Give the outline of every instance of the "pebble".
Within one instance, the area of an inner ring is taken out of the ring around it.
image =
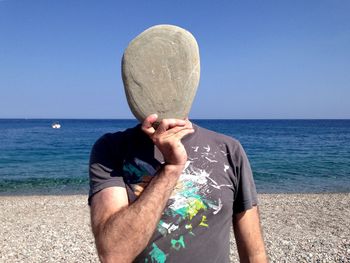
[[[10,263],[15,262],[99,262],[90,228],[90,218],[86,195],[48,195],[46,196],[0,196],[0,262]],[[270,262],[321,262],[350,262],[350,197],[349,193],[339,194],[264,194],[259,195],[261,221],[266,247]],[[230,256],[231,262],[239,262],[235,241],[231,232],[231,247]],[[301,225],[301,230],[295,228],[295,224]]]

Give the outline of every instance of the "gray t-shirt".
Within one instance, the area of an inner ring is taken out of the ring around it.
[[[241,145],[238,141],[227,136],[194,125],[195,133],[188,135],[182,140],[188,155],[188,161],[169,200],[156,229],[149,243],[142,253],[136,258],[135,262],[192,262],[221,262],[229,262],[229,240],[233,214],[241,212],[251,208],[257,204],[256,190],[249,162]],[[140,125],[122,132],[102,136],[95,144],[92,150],[90,161],[90,184],[89,203],[92,196],[99,191],[107,187],[117,186],[126,187],[130,204],[134,202],[159,168],[163,160],[161,155],[152,142],[141,130]]]

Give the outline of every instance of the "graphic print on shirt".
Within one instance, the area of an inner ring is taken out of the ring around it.
[[[171,238],[169,246],[176,252],[186,248],[186,243],[195,236],[194,228],[209,228],[210,224],[207,220],[207,214],[217,215],[222,208],[223,204],[220,198],[212,200],[211,192],[220,190],[223,187],[233,188],[233,184],[219,184],[210,176],[214,166],[222,166],[222,169],[226,174],[231,167],[226,163],[219,163],[216,155],[220,155],[219,160],[227,160],[222,157],[228,155],[221,144],[214,152],[208,144],[207,146],[195,146],[188,150],[189,156],[187,163],[168,202],[168,205],[164,211],[162,217],[157,226],[157,230],[163,237],[170,235]],[[124,164],[123,170],[126,175],[127,183],[138,197],[157,171],[149,163],[136,159],[131,162]],[[160,249],[158,245],[154,242],[149,253],[149,258],[145,258],[145,262],[161,263],[166,262],[168,254]]]
[[[127,184],[129,185],[136,196],[139,196],[144,189],[148,184],[156,173],[156,169],[154,168],[149,164],[143,161],[138,159],[134,159],[133,162],[130,162],[124,163],[123,167],[124,177]]]

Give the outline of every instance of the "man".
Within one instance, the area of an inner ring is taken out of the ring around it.
[[[199,82],[199,49],[195,39],[190,32],[174,25],[156,25],[146,30],[131,41],[124,53],[122,61],[122,75],[129,106],[132,111],[141,124],[122,132],[107,134],[99,139],[93,147],[90,160],[90,197],[92,230],[94,234],[99,257],[102,262],[229,262],[229,247],[230,229],[233,222],[241,262],[264,262],[266,258],[258,217],[256,191],[249,162],[240,143],[232,138],[202,128],[190,122],[187,117]],[[160,117],[149,113],[158,112]],[[178,116],[171,120],[169,116]]]
[[[204,129],[192,123],[187,119],[162,119],[156,128],[157,115],[153,114],[147,117],[142,124],[122,132],[104,135],[94,144],[90,161],[90,187],[89,203],[91,207],[91,221],[97,249],[101,262],[229,262],[229,235],[232,222],[241,262],[268,262],[261,233],[257,205],[256,191],[249,162],[242,147],[238,141],[227,136]]]

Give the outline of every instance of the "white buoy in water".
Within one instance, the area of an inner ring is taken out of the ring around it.
[[[54,122],[51,126],[53,127],[51,128],[57,129],[61,128],[61,124],[58,122]]]

